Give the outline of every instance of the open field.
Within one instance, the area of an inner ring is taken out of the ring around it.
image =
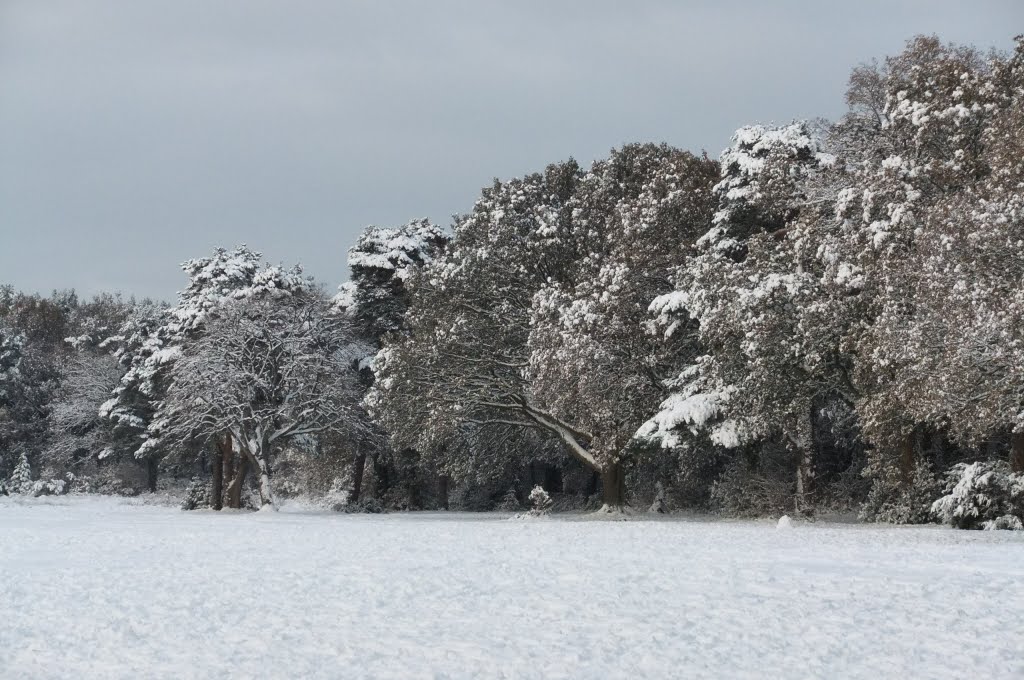
[[[112,499],[66,497],[47,501],[0,500],[0,678],[179,678],[246,677],[399,678],[796,677],[1007,678],[1024,676],[1020,637],[1024,624],[1024,536],[1011,532],[967,532],[944,529],[796,523],[786,531],[769,522],[680,520],[584,521],[578,516],[509,521],[502,515],[440,514],[340,515],[288,509],[278,513],[192,513]]]

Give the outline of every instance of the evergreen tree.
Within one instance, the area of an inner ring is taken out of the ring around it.
[[[31,471],[27,455],[22,451],[9,481],[8,486],[9,490],[15,493],[23,494],[27,494],[31,493],[33,485],[31,477]]]
[[[514,512],[520,510],[522,506],[519,501],[516,493],[514,487],[509,487],[502,498],[496,509],[507,512]]]

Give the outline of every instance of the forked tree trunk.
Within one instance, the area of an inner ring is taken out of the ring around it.
[[[1024,473],[1024,432],[1015,432],[1011,434],[1010,464],[1012,472],[1019,473]]]
[[[601,479],[603,511],[621,511],[625,503],[625,472],[621,462],[608,463],[601,471],[600,475]]]

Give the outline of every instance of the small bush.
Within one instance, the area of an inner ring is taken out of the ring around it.
[[[292,480],[287,479],[277,481],[274,486],[273,491],[275,495],[281,498],[294,498],[303,495],[304,491],[303,486]]]
[[[497,509],[504,512],[519,512],[522,508],[521,504],[519,501],[514,488],[510,486],[499,503]]]
[[[967,464],[959,464],[953,467],[947,475],[945,494],[932,505],[931,510],[942,523],[961,529],[1020,529],[1024,518],[1024,474],[1011,472],[1008,464],[1003,461],[984,461]]]
[[[575,512],[580,511],[587,512],[591,512],[599,510],[603,504],[602,498],[600,493],[596,493],[588,496],[580,494],[569,494],[563,493],[552,495],[552,501],[551,512]]]
[[[537,485],[533,489],[529,495],[529,499],[531,506],[530,514],[534,516],[543,516],[549,513],[553,504],[549,495],[541,486]]]
[[[346,504],[337,509],[345,513],[354,514],[364,513],[369,514],[379,514],[387,512],[386,508],[378,499],[371,497],[362,497],[359,501]]]
[[[352,493],[351,488],[351,482],[347,476],[337,476],[332,479],[330,486],[324,496],[324,503],[334,511],[339,512],[344,511],[349,502]]]
[[[877,455],[872,455],[862,475],[873,482],[868,496],[860,511],[860,518],[865,521],[884,522],[899,524],[921,524],[933,521],[932,504],[941,496],[942,488],[939,480],[925,461],[918,461],[909,484],[905,483],[897,465],[884,459]]]
[[[1006,515],[982,523],[982,528],[987,531],[998,530],[1013,530],[1017,531],[1024,530],[1024,523],[1017,517],[1013,515]]]
[[[63,495],[67,493],[68,488],[65,480],[55,479],[49,480],[38,480],[34,482],[32,486],[31,495],[35,497],[54,495]]]
[[[210,489],[208,484],[197,477],[193,477],[187,489],[181,506],[182,510],[191,511],[203,507],[210,507]]]
[[[710,504],[715,510],[731,516],[771,516],[780,514],[792,505],[793,492],[791,482],[761,474],[750,468],[746,461],[737,460],[727,468],[713,484],[710,496]]]

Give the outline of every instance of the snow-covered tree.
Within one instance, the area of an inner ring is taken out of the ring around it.
[[[72,471],[78,474],[85,463],[128,457],[138,443],[115,432],[114,422],[100,415],[100,409],[117,386],[124,371],[117,356],[123,338],[119,335],[128,320],[143,303],[122,299],[119,295],[101,294],[88,301],[81,303],[72,310],[69,329],[74,333],[65,339],[67,355],[61,362],[59,387],[54,394],[50,405],[47,442],[44,454],[46,469],[55,474]]]
[[[181,356],[183,346],[204,334],[207,323],[216,319],[233,304],[249,300],[286,298],[310,289],[310,282],[302,276],[301,268],[286,269],[280,266],[266,264],[260,254],[243,245],[233,250],[216,249],[212,256],[187,261],[181,266],[189,277],[188,286],[178,295],[178,303],[161,314],[141,313],[128,320],[121,339],[122,346],[117,353],[126,370],[112,396],[101,408],[102,415],[112,420],[118,427],[136,432],[140,443],[134,455],[150,462],[151,471],[155,473],[155,461],[169,451],[160,438],[161,427],[153,425],[167,418],[163,396],[170,386],[167,376]],[[234,494],[230,497],[233,505],[240,501],[239,493],[246,467],[234,463],[236,447],[225,430],[221,435],[219,461],[227,460],[233,470]],[[155,484],[155,474],[150,481]]]
[[[264,264],[261,254],[243,246],[230,251],[217,248],[212,256],[187,261],[181,266],[189,278],[188,286],[179,295],[178,303],[155,319],[151,315],[129,320],[128,332],[123,341],[127,346],[120,354],[127,370],[105,411],[114,421],[144,427],[151,417],[146,411],[153,408],[161,392],[160,380],[162,372],[181,356],[181,347],[190,338],[201,333],[206,322],[230,302],[265,296],[285,296],[309,286],[299,269],[286,270],[281,267]],[[152,447],[151,443],[139,449],[143,455]]]
[[[0,405],[11,398],[13,385],[20,377],[20,365],[23,353],[24,337],[13,330],[0,325]]]
[[[139,446],[158,396],[155,370],[146,366],[147,362],[155,363],[153,355],[161,344],[157,336],[166,319],[166,308],[152,303],[144,303],[133,308],[115,331],[100,342],[99,347],[106,349],[117,359],[123,374],[107,401],[101,405],[100,415],[128,436],[137,438],[132,453]],[[77,346],[83,341],[72,337],[71,342]]]
[[[472,213],[457,220],[451,244],[445,253],[413,278],[412,298],[406,317],[407,333],[390,337],[373,363],[377,381],[367,400],[375,419],[388,432],[394,445],[441,457],[441,467],[457,475],[466,456],[489,451],[528,454],[529,448],[516,445],[539,426],[528,418],[519,417],[519,403],[531,410],[524,373],[527,364],[526,347],[531,297],[544,280],[539,270],[557,272],[556,257],[542,247],[540,228],[557,229],[558,209],[551,205],[567,201],[578,178],[578,168],[574,163],[550,167],[545,175],[534,175],[486,188]],[[472,468],[488,469],[486,464]]]
[[[116,357],[109,353],[84,350],[76,351],[64,368],[61,386],[54,398],[49,418],[50,440],[47,450],[48,463],[70,470],[82,459],[102,460],[118,455],[121,443],[113,431],[113,423],[100,415],[100,409],[120,382],[123,370]]]
[[[348,253],[350,280],[341,285],[333,301],[338,311],[351,320],[355,329],[367,343],[368,356],[359,357],[359,366],[365,387],[369,389],[373,382],[373,374],[370,367],[384,337],[402,331],[411,293],[410,284],[416,273],[442,253],[449,239],[441,229],[425,219],[416,219],[400,227],[388,228],[369,226]],[[380,432],[366,432],[374,436],[361,437],[351,441],[354,448],[351,501],[359,502],[367,457],[372,455],[372,470],[378,475],[377,492],[386,493],[394,484],[415,483],[410,477],[421,477],[420,458],[389,450]]]
[[[858,411],[865,434],[876,446],[894,450],[910,447],[904,442],[920,424],[937,421],[923,412],[918,395],[935,390],[937,376],[923,366],[933,351],[943,319],[934,315],[937,289],[927,292],[941,280],[947,293],[950,280],[933,274],[946,268],[932,218],[938,214],[943,197],[961,192],[978,169],[977,145],[979,108],[974,103],[981,66],[974,51],[944,46],[932,37],[913,40],[902,54],[888,60],[876,79],[884,98],[879,134],[863,138],[859,147],[847,149],[848,184],[838,192],[836,204],[836,232],[842,236],[825,244],[830,255],[856,284],[851,292],[858,305],[858,323],[850,324],[846,345],[853,360],[853,377],[858,393]],[[912,460],[907,460],[907,473],[913,470]]]
[[[1021,529],[1024,518],[1024,474],[1011,472],[1005,461],[992,461],[957,465],[948,472],[945,494],[932,505],[931,510],[941,522],[962,529]]]
[[[806,126],[742,129],[722,158],[723,181],[715,188],[721,202],[714,228],[700,241],[701,255],[690,260],[677,277],[678,292],[661,298],[652,307],[669,330],[688,315],[697,317],[709,354],[676,380],[675,391],[645,431],[677,445],[680,431],[703,431],[719,442],[739,443],[781,432],[797,454],[797,500],[813,491],[824,412],[854,408],[856,432],[875,448],[867,472],[888,486],[895,461],[903,490],[876,489],[875,497],[909,494],[928,465],[917,461],[924,440],[953,436],[968,444],[993,436],[1010,438],[1024,465],[1024,434],[1017,435],[1023,395],[1012,376],[1020,373],[1019,311],[1020,152],[1021,53],[985,60],[975,51],[922,36],[884,64],[856,68],[847,94],[851,112],[823,135],[829,154]]]
[[[341,286],[334,300],[335,305],[354,320],[358,327],[369,337],[378,339],[401,328],[409,298],[409,291],[406,284],[416,271],[433,260],[442,253],[448,240],[447,234],[427,219],[418,219],[396,228],[369,226],[349,251],[347,263],[350,271],[350,280]]]
[[[274,456],[283,444],[331,432],[351,432],[363,424],[358,415],[360,394],[352,359],[365,349],[357,344],[347,322],[331,313],[327,302],[313,290],[301,294],[244,298],[220,308],[205,321],[203,332],[186,341],[166,374],[168,385],[158,415],[149,426],[154,440],[178,443],[197,439],[210,441],[227,433],[252,469],[257,473],[262,506],[273,505],[271,482]]]
[[[497,509],[506,512],[513,512],[518,511],[522,507],[515,490],[513,487],[509,487],[499,503]]]
[[[25,452],[35,468],[42,468],[40,458],[45,450],[49,407],[60,381],[60,373],[67,349],[62,337],[67,331],[77,298],[72,292],[55,292],[50,297],[10,292],[0,297],[0,411],[0,474],[8,474],[17,462],[15,452]]]
[[[663,340],[645,332],[645,310],[652,297],[668,290],[672,268],[688,256],[687,246],[709,227],[713,205],[710,193],[715,164],[663,145],[633,145],[620,149],[585,173],[572,161],[486,189],[472,212],[457,221],[453,240],[444,256],[427,267],[416,283],[408,318],[409,334],[386,345],[375,363],[379,382],[369,401],[378,418],[396,439],[423,450],[439,449],[468,429],[513,438],[526,427],[560,440],[571,457],[601,475],[605,504],[612,509],[624,504],[624,450],[661,393],[660,380],[684,353],[667,350]]]
[[[699,349],[692,326],[666,337],[648,329],[648,303],[672,289],[671,277],[677,266],[688,258],[694,243],[709,227],[715,204],[711,189],[718,169],[713,162],[663,145],[629,145],[596,162],[582,178],[567,206],[571,219],[552,238],[570,243],[578,256],[565,263],[561,276],[544,282],[533,297],[530,318],[528,378],[532,397],[551,413],[587,433],[587,448],[601,474],[605,503],[614,507],[625,502],[625,466],[634,459],[629,446],[634,434],[665,395],[664,381],[692,361]]]
[[[530,514],[538,517],[546,515],[549,513],[553,505],[553,501],[543,487],[538,485],[533,488],[530,493],[528,499],[531,505]]]
[[[0,476],[6,476],[18,462],[13,456],[13,450],[16,437],[17,401],[22,388],[22,377],[20,368],[23,354],[24,337],[9,327],[0,323]]]
[[[706,434],[712,443],[732,449],[748,442],[781,436],[792,450],[795,473],[794,498],[799,509],[809,508],[815,474],[814,409],[824,407],[824,400],[843,391],[843,376],[838,337],[821,316],[815,300],[821,272],[804,246],[805,233],[829,207],[828,194],[818,195],[812,179],[832,166],[834,159],[823,151],[819,140],[804,122],[779,128],[749,127],[737,131],[732,146],[721,155],[721,179],[713,190],[718,203],[713,225],[697,242],[698,253],[676,271],[676,291],[656,298],[651,306],[668,338],[688,328],[690,318],[699,324],[699,338],[707,353],[696,358],[669,383],[673,392],[639,434],[671,447],[683,445],[681,434]]]
[[[877,483],[884,485],[889,462],[897,462],[904,487],[915,486],[925,438],[952,437],[969,448],[983,441],[1004,441],[1018,467],[1024,468],[1024,440],[1020,418],[1024,394],[1014,377],[1024,365],[1020,332],[1021,302],[1018,286],[1024,271],[1018,243],[1024,236],[1021,218],[1021,103],[1024,99],[1020,44],[1013,55],[996,55],[986,60],[974,49],[944,44],[933,37],[912,40],[904,51],[875,69],[864,68],[850,90],[874,93],[857,99],[880,102],[877,126],[862,123],[872,118],[857,108],[836,126],[837,137],[848,141],[843,145],[844,187],[837,193],[835,238],[816,245],[858,282],[845,299],[834,290],[832,305],[857,312],[836,324],[846,327],[845,350],[850,358],[861,428],[879,456]],[[871,133],[849,137],[848,128],[859,126]]]
[[[31,470],[27,455],[22,451],[7,485],[8,489],[14,493],[25,494],[31,493],[33,482],[31,476]]]
[[[1019,248],[1024,238],[1024,163],[1021,159],[1024,142],[1024,44],[1019,40],[1016,53],[981,64],[948,47],[930,70],[921,69],[899,103],[901,111],[927,110],[908,126],[917,137],[944,139],[922,169],[920,159],[910,169],[916,176],[907,180],[917,186],[923,203],[929,189],[943,182],[924,210],[919,208],[913,240],[918,262],[906,274],[915,317],[901,329],[878,325],[884,360],[893,355],[899,381],[905,383],[903,401],[918,420],[948,428],[951,434],[969,445],[997,437],[1009,438],[1010,462],[1015,471],[1024,471],[1024,382],[1018,377],[1024,369],[1024,295],[1019,284],[1024,278],[1024,259]]]

